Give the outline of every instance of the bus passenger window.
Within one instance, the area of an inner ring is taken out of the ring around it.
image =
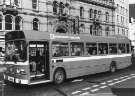
[[[95,43],[86,43],[86,48],[87,48],[86,52],[87,50],[87,55],[96,55],[97,53],[97,44]]]
[[[83,43],[73,42],[71,44],[71,56],[82,56],[84,53],[84,47]]]
[[[111,43],[109,45],[109,53],[112,54],[116,54],[117,52],[117,44]]]
[[[125,44],[119,44],[118,47],[118,53],[125,53],[126,51],[126,49]]]
[[[53,42],[52,45],[52,56],[55,57],[68,56],[69,54],[68,43],[58,42]]]
[[[129,44],[126,44],[126,49],[128,54],[130,51],[130,49]]]
[[[99,43],[98,55],[99,54],[108,54],[108,44],[106,43]]]

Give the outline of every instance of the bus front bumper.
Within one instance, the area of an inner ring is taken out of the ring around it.
[[[24,84],[28,85],[29,83],[29,81],[28,80],[20,79],[9,76],[8,76],[4,74],[4,80],[14,83],[20,84]]]

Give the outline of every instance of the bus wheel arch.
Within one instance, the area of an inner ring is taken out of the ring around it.
[[[117,66],[116,61],[112,61],[110,65],[110,72],[112,73],[116,72],[117,68]]]
[[[59,84],[63,83],[66,78],[66,72],[64,68],[63,67],[59,67],[55,69],[53,76],[53,81],[55,84]]]

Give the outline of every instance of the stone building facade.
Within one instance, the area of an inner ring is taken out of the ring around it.
[[[95,36],[108,36],[117,34],[119,32],[114,32],[117,30],[117,26],[122,26],[121,31],[124,27],[126,33],[128,29],[126,23],[123,24],[125,25],[115,25],[117,21],[116,20],[116,11],[117,6],[115,6],[114,0],[1,0],[0,3],[0,27],[1,33],[2,35],[5,31],[14,30],[30,30],[30,31],[34,30],[38,32],[47,32],[61,34],[84,34]],[[127,22],[126,13],[124,13],[123,12],[125,18],[122,22]],[[128,7],[126,6],[125,10]]]
[[[129,0],[114,0],[116,8],[115,13],[115,34],[118,34],[128,37],[129,33]]]

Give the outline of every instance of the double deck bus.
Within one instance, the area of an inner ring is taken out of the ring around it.
[[[5,63],[7,66],[7,70],[4,74],[4,79],[7,81],[15,83],[22,84],[30,85],[50,82],[54,82],[58,84],[62,83],[65,79],[77,77],[92,74],[94,74],[107,71],[114,72],[119,69],[122,69],[128,67],[131,63],[131,47],[130,40],[125,37],[119,36],[112,36],[108,37],[100,36],[71,35],[59,34],[52,34],[43,32],[31,31],[10,31],[12,32],[7,32],[5,36]]]

